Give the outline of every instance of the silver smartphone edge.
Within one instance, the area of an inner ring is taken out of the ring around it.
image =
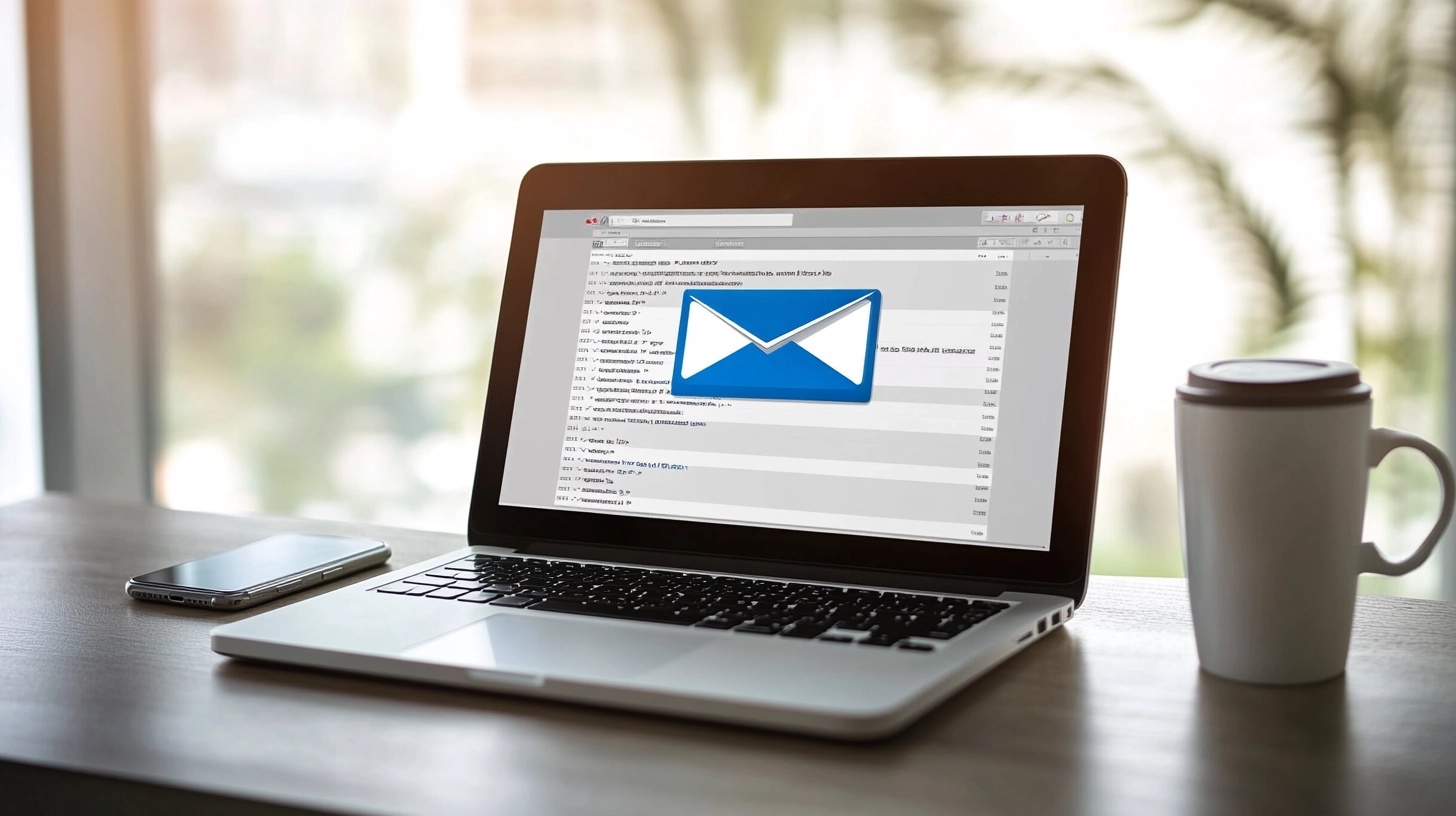
[[[354,574],[368,568],[386,563],[392,554],[388,545],[380,540],[368,538],[378,545],[336,560],[314,565],[289,575],[240,590],[224,592],[142,582],[133,577],[126,582],[125,590],[132,599],[188,606],[209,608],[228,611],[244,609]]]

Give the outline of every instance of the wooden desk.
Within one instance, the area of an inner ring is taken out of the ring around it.
[[[1205,675],[1197,667],[1183,584],[1178,580],[1097,578],[1075,622],[975,683],[904,736],[874,745],[858,746],[500,696],[236,662],[211,653],[207,633],[215,624],[270,607],[227,615],[130,601],[121,586],[132,575],[286,530],[361,533],[385,538],[395,549],[395,568],[461,545],[463,537],[345,524],[266,518],[234,518],[48,497],[0,508],[0,787],[7,802],[70,809],[235,813],[305,808],[354,813],[685,814],[1252,813],[1456,813],[1456,605],[1415,600],[1362,598],[1348,673],[1341,680],[1297,690],[1241,686]]]

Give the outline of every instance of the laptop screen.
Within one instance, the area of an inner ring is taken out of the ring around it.
[[[1082,219],[1080,205],[1035,204],[992,207],[840,208],[764,210],[545,211],[500,496],[501,505],[781,528],[1045,551],[1049,548]]]

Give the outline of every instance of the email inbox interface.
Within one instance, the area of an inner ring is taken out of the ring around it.
[[[546,213],[501,500],[508,504],[1047,550],[1080,225],[1080,208],[1046,209],[1018,208],[1023,222],[992,223],[982,208],[631,213]]]

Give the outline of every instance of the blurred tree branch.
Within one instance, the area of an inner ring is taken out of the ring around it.
[[[1235,179],[1227,159],[1193,139],[1147,88],[1111,64],[1097,62],[1070,64],[1041,64],[1012,69],[997,65],[966,65],[958,81],[1006,90],[1100,99],[1129,113],[1137,126],[1129,129],[1146,143],[1134,154],[1143,160],[1169,163],[1186,174],[1203,193],[1213,219],[1234,239],[1248,267],[1264,285],[1266,305],[1243,326],[1245,351],[1254,352],[1274,347],[1302,318],[1310,296],[1296,274],[1291,247],[1273,219]]]
[[[1398,0],[1366,5],[1347,0],[1301,3],[1293,0],[1166,0],[1166,11],[1155,22],[1173,29],[1208,20],[1236,27],[1288,50],[1320,92],[1321,105],[1303,126],[1305,132],[1325,145],[1333,170],[1336,235],[1347,257],[1349,290],[1358,304],[1353,329],[1359,363],[1390,368],[1390,388],[1398,395],[1429,393],[1434,373],[1432,321],[1421,309],[1431,272],[1410,256],[1406,233],[1370,237],[1360,222],[1364,173],[1378,175],[1392,216],[1399,224],[1413,217],[1430,191],[1430,129],[1421,130],[1422,94],[1448,88],[1456,71],[1450,51],[1419,52],[1413,30],[1441,10],[1450,25],[1450,3]],[[1233,158],[1195,138],[1142,84],[1107,62],[1008,66],[979,56],[962,35],[972,21],[965,6],[946,0],[886,0],[853,8],[878,10],[900,44],[901,59],[951,92],[987,87],[1009,92],[1099,98],[1126,111],[1147,143],[1136,156],[1176,167],[1200,188],[1218,224],[1235,239],[1244,267],[1260,282],[1266,307],[1245,328],[1245,351],[1275,349],[1304,318],[1309,299],[1291,244],[1273,218],[1235,176]],[[785,43],[793,26],[840,26],[849,12],[841,1],[730,2],[723,5],[729,15],[737,64],[761,109],[775,101]],[[698,36],[688,10],[711,14],[716,6],[679,0],[652,0],[668,35],[688,115],[700,135],[703,72]],[[1371,304],[1390,303],[1384,313]]]
[[[1450,329],[1440,293],[1450,283],[1449,261],[1419,248],[1431,242],[1424,232],[1435,225],[1425,211],[1450,211],[1449,192],[1432,183],[1444,166],[1449,187],[1451,86],[1456,77],[1456,7],[1449,3],[1396,0],[1367,4],[1331,0],[1316,12],[1302,13],[1286,0],[1179,0],[1182,9],[1171,19],[1177,26],[1212,17],[1259,33],[1287,46],[1322,95],[1322,107],[1305,131],[1325,146],[1333,167],[1337,237],[1345,253],[1357,361],[1382,397],[1377,406],[1378,421],[1409,428],[1431,423],[1432,399],[1442,378],[1442,339]],[[1426,478],[1419,467],[1397,462],[1389,491],[1401,517],[1420,511],[1417,486]],[[1362,223],[1372,211],[1389,228],[1373,229]],[[1430,36],[1427,30],[1438,16],[1447,36]],[[1431,209],[1433,194],[1444,197]]]

